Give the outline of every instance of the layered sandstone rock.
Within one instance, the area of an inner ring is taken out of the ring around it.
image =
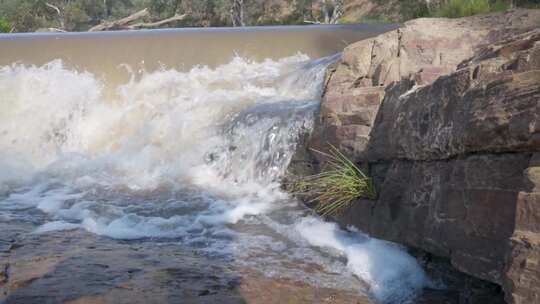
[[[309,148],[323,149],[328,142],[339,147],[355,160],[364,164],[374,178],[380,193],[376,201],[358,201],[337,220],[345,224],[352,224],[376,237],[394,241],[449,259],[452,265],[460,271],[502,286],[508,303],[540,303],[540,28],[540,11],[515,11],[509,13],[456,20],[422,19],[407,23],[403,29],[352,45],[345,50],[342,60],[330,74],[321,109],[320,119],[308,144]]]
[[[401,79],[410,79],[418,86],[430,84],[440,76],[455,71],[458,64],[472,56],[483,47],[505,38],[536,27],[540,24],[540,12],[536,10],[520,10],[500,14],[459,19],[419,19],[407,22],[401,29],[353,44],[345,49],[341,60],[331,71],[321,107],[320,120],[316,127],[310,146],[322,150],[329,143],[339,147],[355,160],[360,161],[365,158],[365,151],[379,106],[385,96],[386,86]]]

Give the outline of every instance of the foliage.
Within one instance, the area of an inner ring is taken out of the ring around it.
[[[230,15],[229,0],[98,0],[0,0],[0,17],[13,25],[15,32],[26,32],[35,31],[41,28],[57,28],[69,31],[85,31],[103,21],[121,19],[145,8],[149,8],[150,14],[146,21],[156,21],[171,17],[177,14],[188,14],[189,18],[183,23],[170,24],[170,26],[217,26],[228,25]]]
[[[399,6],[400,13],[402,20],[408,20],[417,18],[428,17],[430,16],[430,11],[426,1],[422,0],[423,1],[400,1]]]
[[[515,6],[527,8],[532,9],[540,9],[540,0],[514,0],[513,2]]]
[[[444,3],[433,12],[433,15],[439,17],[456,18],[481,14],[492,12],[505,10],[509,8],[509,3],[502,1],[497,1],[493,2],[489,0],[449,0]]]
[[[69,31],[84,31],[104,21],[117,20],[130,15],[145,8],[149,8],[150,14],[144,21],[148,22],[161,20],[179,14],[187,14],[187,19],[166,25],[168,26],[230,26],[232,22],[231,16],[232,0],[0,0],[0,17],[4,31],[9,25],[9,31],[22,32],[29,32],[44,28],[57,28]],[[324,22],[326,12],[332,14],[338,5],[344,9],[339,23],[402,21],[415,18],[433,16],[458,17],[506,9],[512,4],[519,7],[540,8],[540,0],[429,0],[367,0],[374,4],[371,11],[365,12],[365,5],[357,5],[362,0],[351,0],[342,6],[343,0],[243,0],[246,25],[300,24]]]
[[[368,15],[360,18],[352,18],[344,17],[339,20],[342,24],[363,23],[368,23],[366,24],[375,23],[393,23],[394,21],[387,17],[383,15]]]
[[[7,21],[4,19],[0,18],[0,33],[7,33],[11,31],[11,24]]]
[[[367,176],[350,160],[332,145],[329,154],[317,151],[327,157],[328,161],[328,169],[318,174],[302,177],[295,180],[290,183],[289,188],[293,194],[310,197],[310,202],[317,202],[315,210],[322,215],[331,215],[339,213],[351,204],[355,199],[362,198],[374,199],[377,195],[371,179]]]
[[[402,21],[424,17],[442,17],[455,18],[502,11],[506,10],[512,7],[535,8],[540,8],[540,0],[411,0],[403,1],[383,0],[370,0],[380,5],[388,5],[392,3],[398,3],[397,8]]]

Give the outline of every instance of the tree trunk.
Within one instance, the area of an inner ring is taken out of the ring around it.
[[[245,26],[244,15],[244,0],[231,0],[231,8],[230,12],[233,26],[235,27],[240,26]]]
[[[339,20],[342,16],[344,12],[343,9],[343,0],[333,0],[333,8],[332,15],[329,22],[331,24],[335,24],[339,23]]]
[[[329,23],[330,19],[328,8],[328,4],[326,0],[323,0],[322,7],[322,11],[324,19],[324,23],[327,24]]]
[[[323,24],[335,24],[339,23],[339,19],[343,16],[344,12],[344,7],[343,9],[344,1],[342,0],[321,0],[320,4],[322,13],[324,19]]]
[[[103,0],[104,12],[104,18],[102,19],[107,19],[109,15],[109,12],[107,0]]]
[[[176,15],[178,13],[178,9],[182,0],[176,0],[173,5],[173,13]]]

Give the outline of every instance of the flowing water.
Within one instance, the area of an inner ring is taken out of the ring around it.
[[[301,52],[280,58],[257,60],[236,55],[223,64],[198,65],[185,69],[167,67],[131,72],[128,82],[113,86],[104,78],[88,70],[74,67],[59,59],[36,65],[21,62],[0,67],[0,221],[5,227],[26,222],[22,237],[41,239],[51,235],[56,241],[78,230],[100,237],[116,244],[144,244],[159,253],[162,247],[171,246],[194,253],[194,261],[217,261],[237,269],[252,269],[268,278],[285,279],[312,286],[369,295],[372,301],[384,303],[403,303],[411,300],[429,281],[416,261],[397,245],[373,239],[353,229],[341,230],[334,224],[325,222],[281,190],[279,183],[295,150],[298,138],[311,130],[319,104],[325,69],[338,55],[313,59]]]

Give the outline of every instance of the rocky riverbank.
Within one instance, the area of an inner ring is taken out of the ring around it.
[[[295,172],[318,171],[324,164],[324,159],[309,149],[325,150],[331,143],[360,164],[373,176],[380,194],[376,201],[358,200],[336,220],[344,225],[353,225],[374,236],[403,244],[417,251],[428,266],[433,260],[446,261],[456,270],[469,276],[466,280],[484,286],[479,289],[466,284],[446,284],[455,289],[454,303],[495,303],[504,300],[509,303],[540,303],[540,29],[540,12],[536,10],[519,10],[499,14],[458,19],[418,19],[405,23],[401,29],[350,45],[344,51],[341,59],[329,72],[320,112],[314,131],[290,166]]]
[[[270,277],[257,269],[238,265],[232,259],[207,256],[182,245],[180,240],[158,239],[120,241],[95,235],[82,230],[64,231],[47,234],[33,234],[34,224],[18,220],[0,221],[0,303],[59,303],[82,304],[123,303],[275,303],[322,303],[367,304],[372,302],[356,290],[322,288],[297,280],[278,277]],[[313,265],[304,271],[312,274],[323,272],[317,265]]]

